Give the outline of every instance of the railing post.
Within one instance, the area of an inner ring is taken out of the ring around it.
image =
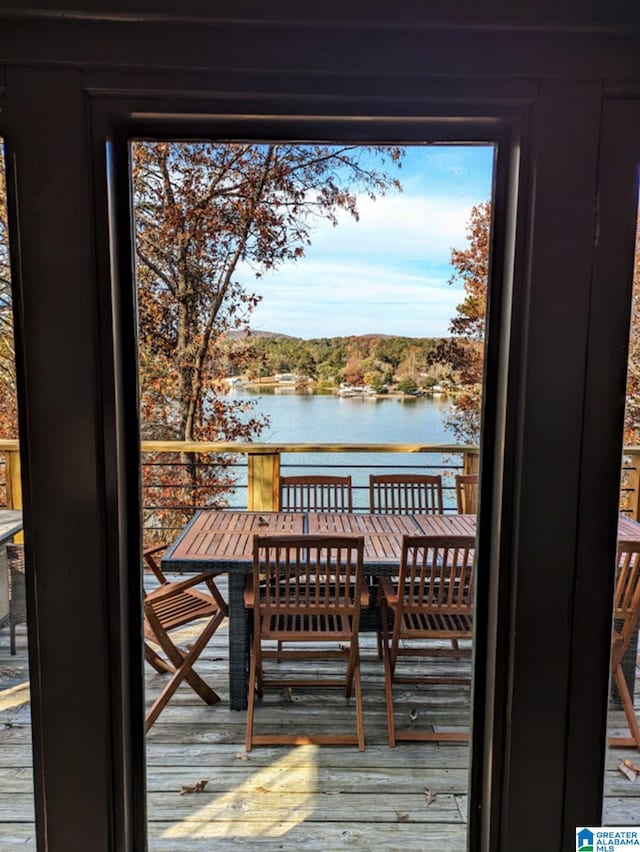
[[[625,499],[625,509],[629,509],[629,517],[636,521],[640,520],[640,453],[636,451],[627,452],[625,449],[624,454],[629,460],[628,465],[623,458],[624,473]]]
[[[21,477],[20,458],[19,451],[15,450],[5,450],[5,470],[6,486],[7,508],[12,509],[22,509],[22,490]]]
[[[279,451],[269,452],[253,452],[249,451],[247,455],[248,471],[247,507],[249,511],[277,511],[279,507],[279,491],[280,457]]]
[[[479,449],[468,449],[463,452],[463,475],[478,474],[479,470]]]
[[[7,507],[8,509],[19,510],[23,509],[22,502],[22,487],[21,476],[20,455],[19,450],[5,450],[5,480]],[[22,543],[24,539],[23,533],[19,533],[15,535],[13,540],[18,543]]]

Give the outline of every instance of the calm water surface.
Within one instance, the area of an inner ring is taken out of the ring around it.
[[[451,401],[445,398],[422,398],[405,401],[394,398],[386,399],[346,398],[329,395],[299,395],[292,393],[268,393],[252,394],[243,389],[229,398],[256,401],[256,411],[269,417],[270,423],[258,440],[262,442],[301,443],[455,443],[453,436],[445,427],[444,421],[451,408]],[[461,464],[459,457],[437,453],[433,454],[368,453],[312,454],[291,453],[282,455],[281,464],[282,473],[351,474],[354,486],[354,502],[358,508],[368,504],[367,486],[369,473],[394,472],[442,472],[451,471],[450,476],[445,475],[445,486],[452,486],[453,466]],[[246,500],[246,474],[242,471],[234,504],[244,505]],[[452,489],[445,491],[445,502],[451,505],[455,503]]]

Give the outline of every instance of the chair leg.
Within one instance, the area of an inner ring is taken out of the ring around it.
[[[246,729],[245,748],[246,752],[252,751],[254,720],[255,698],[257,684],[257,669],[259,650],[255,645],[259,645],[259,639],[255,642],[250,657],[250,664],[248,686],[248,701],[247,708]]]
[[[158,673],[163,674],[168,673],[172,674],[175,672],[175,668],[167,664],[149,645],[145,641],[144,651],[145,659]]]
[[[355,686],[355,698],[356,720],[358,744],[358,748],[361,752],[365,750],[364,722],[363,719],[362,696],[360,661],[358,656],[353,675]]]
[[[345,681],[345,698],[350,699],[352,687],[356,668],[359,672],[359,650],[358,643],[351,642],[347,670]]]
[[[221,699],[192,668],[193,664],[217,629],[225,616],[219,611],[210,621],[187,654],[183,652],[175,645],[166,632],[158,635],[157,640],[177,672],[181,673],[178,683],[184,678],[194,691],[207,703],[215,703]]]
[[[629,729],[636,747],[640,750],[640,731],[632,700],[624,674],[620,666],[615,669],[614,677],[622,703]]]
[[[396,744],[393,699],[393,676],[391,666],[391,653],[389,645],[385,643],[384,654],[385,692],[387,719],[388,735],[389,747],[394,748]]]
[[[16,634],[15,636],[16,627],[15,623],[11,623],[10,628],[10,654],[14,657],[16,654]]]
[[[171,679],[154,703],[146,716],[144,731],[148,732],[180,684],[184,679],[207,704],[219,702],[220,698],[191,668],[223,619],[222,613],[217,613],[210,621],[190,650],[188,654],[183,654],[172,642],[166,633],[158,636],[159,643],[167,655],[171,663],[175,664],[175,671]]]

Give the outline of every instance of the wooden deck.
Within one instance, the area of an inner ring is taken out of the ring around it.
[[[208,708],[187,688],[181,687],[147,737],[149,849],[167,852],[234,850],[240,847],[269,850],[332,849],[397,849],[433,852],[464,852],[466,839],[467,777],[468,748],[465,744],[405,743],[392,750],[387,746],[382,665],[377,658],[372,636],[362,637],[367,749],[360,754],[355,747],[258,747],[247,756],[244,749],[244,713],[228,710],[226,675],[226,629],[216,635],[197,668],[222,696],[222,703]],[[35,849],[25,629],[18,636],[18,656],[9,656],[8,630],[0,631],[0,849]],[[290,694],[268,692],[256,713],[257,730],[282,727],[306,733],[336,727],[351,731],[356,723],[352,703],[347,704],[339,692],[310,694],[298,689]],[[396,715],[410,724],[462,728],[469,718],[469,688],[432,686],[397,694]],[[605,824],[640,824],[640,779],[633,784],[615,768],[624,756],[640,764],[640,756],[630,750],[615,750],[607,755]],[[164,678],[147,669],[147,694],[150,701]],[[208,782],[203,793],[181,794],[182,789],[204,780]],[[433,665],[460,670],[465,663],[442,660]],[[436,798],[429,804],[424,790],[429,789]],[[616,713],[611,720],[618,723],[622,716]]]

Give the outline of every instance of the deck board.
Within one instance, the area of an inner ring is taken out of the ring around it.
[[[341,849],[367,850],[399,849],[425,852],[462,852],[466,847],[468,748],[464,743],[402,743],[394,750],[387,746],[382,665],[376,655],[373,636],[361,637],[366,750],[360,754],[355,747],[256,747],[248,756],[244,750],[245,714],[228,708],[226,628],[222,627],[208,647],[196,668],[222,694],[222,703],[206,707],[189,688],[181,687],[147,736],[148,835],[150,852],[206,852],[244,847],[260,850]],[[35,849],[25,630],[18,630],[18,656],[9,656],[7,631],[0,631],[0,849]],[[323,693],[295,689],[290,698],[282,692],[269,691],[255,713],[257,731],[280,729],[323,732],[330,727],[350,732],[355,728],[354,707],[336,690]],[[418,689],[397,687],[395,710],[401,725],[428,726],[433,729],[461,729],[469,722],[469,687],[431,686]],[[607,753],[605,781],[605,824],[640,825],[640,779],[633,784],[615,768],[625,756],[640,761],[631,750],[613,749]],[[469,663],[442,659],[432,665],[439,673],[464,672]],[[149,703],[165,680],[147,668],[146,684]],[[208,781],[204,793],[180,795],[183,788],[203,779]],[[611,713],[611,726],[622,725],[622,712]],[[427,804],[425,787],[437,794],[434,802]],[[295,675],[297,663],[282,663]],[[317,663],[319,675],[327,665]]]

